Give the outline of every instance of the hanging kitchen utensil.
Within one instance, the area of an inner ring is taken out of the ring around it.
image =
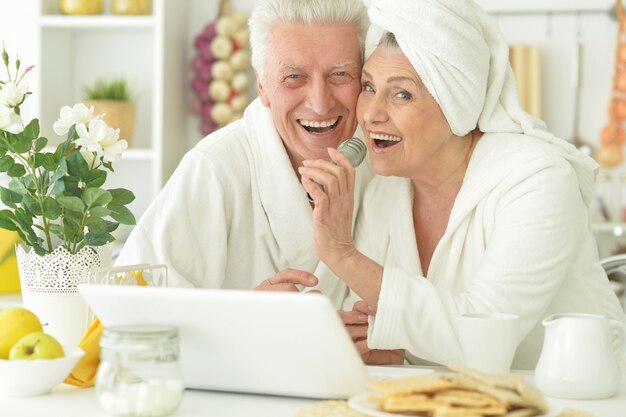
[[[582,78],[582,44],[578,38],[572,47],[573,65],[572,79],[573,95],[573,100],[572,137],[570,141],[574,146],[587,155],[592,156],[593,154],[593,148],[589,145],[581,140],[579,132],[581,82]]]

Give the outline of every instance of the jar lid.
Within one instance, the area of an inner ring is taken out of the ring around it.
[[[109,352],[130,354],[135,357],[143,358],[168,357],[173,356],[178,357],[179,341],[178,331],[176,327],[170,326],[150,324],[143,325],[130,325],[105,327],[100,341],[100,345],[103,355],[107,355]]]

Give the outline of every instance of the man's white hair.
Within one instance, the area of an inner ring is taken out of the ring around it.
[[[348,24],[354,26],[358,33],[362,60],[365,38],[369,24],[366,10],[361,0],[261,0],[255,7],[249,20],[251,52],[251,61],[259,79],[264,82],[270,32],[278,25],[288,23],[299,23],[305,25]]]

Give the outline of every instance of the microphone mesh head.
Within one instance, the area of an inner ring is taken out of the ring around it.
[[[357,167],[361,164],[364,159],[366,155],[367,150],[366,146],[362,140],[356,137],[347,140],[340,144],[337,150],[343,154],[349,161],[353,167]]]

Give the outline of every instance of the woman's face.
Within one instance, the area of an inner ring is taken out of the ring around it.
[[[414,179],[427,177],[437,171],[446,161],[448,153],[453,150],[455,138],[439,106],[423,84],[420,78],[402,51],[379,46],[366,62],[362,72],[362,87],[357,106],[357,118],[364,132],[372,166],[375,172],[381,175],[406,177]]]

